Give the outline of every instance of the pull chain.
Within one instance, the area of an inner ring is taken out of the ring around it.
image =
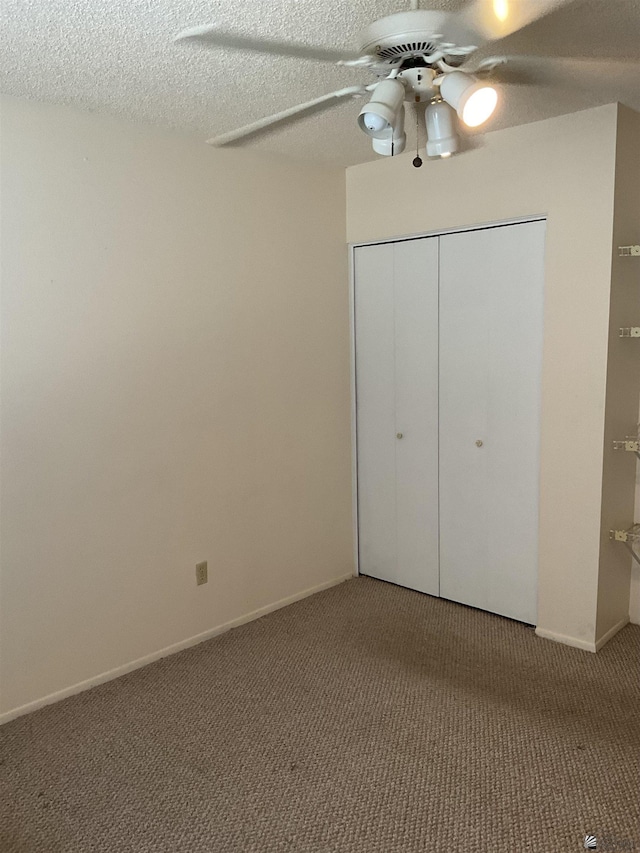
[[[419,155],[419,112],[417,103],[415,107],[416,119],[416,156],[413,160],[413,166],[417,168],[421,167],[423,163],[422,159]]]

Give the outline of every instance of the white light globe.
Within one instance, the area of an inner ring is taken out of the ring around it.
[[[372,138],[372,142],[373,150],[378,154],[384,156],[396,156],[400,154],[404,151],[406,144],[406,136],[404,130],[405,111],[404,104],[400,106],[394,127],[388,126],[384,134]]]
[[[496,107],[499,95],[494,87],[485,84],[473,76],[460,71],[454,71],[445,74],[440,85],[440,94],[444,101],[454,108],[462,121],[469,127],[476,127],[484,123],[493,113]]]
[[[498,98],[497,91],[491,87],[482,87],[473,92],[466,102],[463,108],[461,117],[463,122],[469,127],[476,127],[484,123],[492,114],[496,107]]]
[[[388,126],[388,122],[381,116],[371,112],[364,113],[363,120],[364,124],[367,129],[372,132],[379,132],[383,130]]]
[[[406,135],[396,136],[391,134],[387,137],[382,139],[378,138],[372,138],[372,144],[373,150],[378,154],[384,156],[398,156],[404,152],[406,145]]]
[[[370,102],[363,107],[358,117],[358,124],[361,130],[370,137],[377,138],[382,138],[387,136],[398,120],[398,115],[401,110],[406,92],[404,84],[399,79],[385,79],[376,84]]]
[[[452,107],[443,101],[429,103],[425,112],[425,120],[427,135],[426,152],[428,157],[448,157],[458,151],[459,143],[455,125],[455,112]]]

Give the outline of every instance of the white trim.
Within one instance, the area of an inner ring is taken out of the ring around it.
[[[596,641],[595,646],[596,651],[598,651],[616,634],[630,622],[628,615],[610,629]]]
[[[560,634],[537,627],[535,630],[536,635],[542,638],[594,653],[596,652],[596,643],[573,637],[568,635]]]
[[[471,224],[463,226],[435,230],[381,238],[367,241],[354,241],[348,244],[352,250],[358,247],[407,241],[412,240],[463,232],[481,230],[537,221],[547,221],[549,216],[545,213],[537,214],[490,222]]]
[[[156,661],[164,657],[174,654],[210,639],[231,629],[247,623],[288,605],[339,584],[352,578],[353,574],[349,573],[279,600],[218,626],[98,675],[26,704],[0,714],[0,725],[26,714],[119,677]]]
[[[616,624],[595,642],[586,641],[573,637],[548,631],[540,628],[536,628],[535,633],[540,637],[595,653],[599,651],[610,639],[629,623],[629,618],[627,617]]]
[[[356,388],[356,362],[355,325],[355,247],[349,246],[349,300],[350,344],[350,382],[351,404],[351,452],[352,474],[352,513],[354,560],[354,576],[359,576],[359,535],[358,512],[358,478],[357,455],[357,411]]]

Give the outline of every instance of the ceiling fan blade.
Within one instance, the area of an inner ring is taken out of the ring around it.
[[[351,86],[322,96],[302,104],[295,106],[276,114],[259,120],[236,130],[208,139],[207,143],[215,147],[221,147],[252,136],[293,119],[298,119],[330,107],[341,100],[351,97],[365,96],[368,87],[362,86]]]
[[[300,58],[334,63],[349,62],[355,61],[361,58],[359,54],[347,53],[331,49],[268,39],[253,38],[221,30],[215,24],[195,27],[183,31],[176,36],[174,41],[194,41],[205,46],[226,48]]]
[[[460,23],[481,35],[485,41],[500,39],[511,34],[555,10],[567,4],[573,0],[473,0],[460,12]]]
[[[590,58],[517,56],[506,57],[488,57],[476,63],[472,61],[462,66],[462,70],[498,84],[519,85],[581,85],[585,87],[593,85],[595,77],[614,78],[617,72],[627,74],[635,71],[640,77],[640,64],[634,61],[623,59],[601,60]]]

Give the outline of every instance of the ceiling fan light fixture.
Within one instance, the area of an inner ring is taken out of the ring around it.
[[[395,125],[391,128],[388,128],[386,137],[376,137],[372,138],[372,142],[373,150],[378,154],[384,156],[396,156],[400,154],[405,150],[406,144],[406,135],[404,129],[405,108],[403,103],[399,109]]]
[[[496,107],[498,99],[498,94],[495,88],[487,85],[476,78],[461,71],[454,71],[444,75],[440,88],[440,93],[443,99],[454,108],[462,121],[469,127],[478,127],[490,118]]]
[[[493,11],[497,19],[501,22],[505,22],[509,16],[509,4],[508,0],[493,0]]]
[[[358,117],[358,123],[361,130],[369,136],[375,139],[384,139],[390,135],[397,123],[405,95],[405,88],[402,82],[396,79],[385,79],[377,84],[373,92],[371,100],[362,109]]]
[[[459,147],[459,141],[455,125],[455,112],[445,101],[433,101],[426,107],[425,120],[427,135],[427,143],[426,148],[427,156],[446,158],[457,152]]]
[[[498,97],[497,90],[490,86],[482,86],[470,95],[463,109],[462,120],[469,127],[475,127],[479,126],[489,119],[494,112],[497,105]]]

